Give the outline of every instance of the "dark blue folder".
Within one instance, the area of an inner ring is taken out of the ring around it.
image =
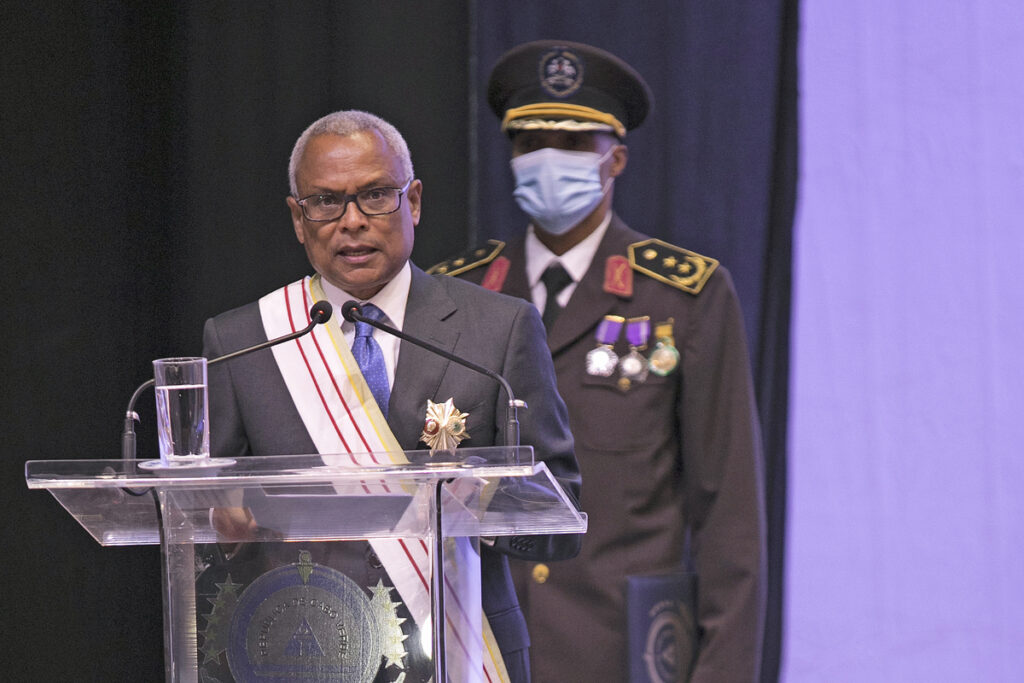
[[[627,576],[627,629],[629,645],[629,659],[630,683],[685,683],[691,670],[697,649],[697,633],[695,615],[696,577],[687,571],[657,574]]]

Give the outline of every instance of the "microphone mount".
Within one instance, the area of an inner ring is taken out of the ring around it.
[[[516,399],[510,385],[506,379],[494,371],[455,355],[445,350],[409,335],[392,327],[363,315],[362,308],[358,302],[351,300],[343,304],[341,311],[343,318],[350,322],[362,322],[447,359],[484,375],[499,383],[508,397],[506,416],[505,445],[515,447],[520,446],[520,433],[517,409],[527,407],[525,401]]]

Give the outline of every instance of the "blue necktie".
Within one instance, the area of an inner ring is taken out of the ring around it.
[[[355,326],[355,337],[352,347],[352,352],[371,391],[385,418],[387,417],[390,392],[387,370],[381,347],[372,335],[373,327],[367,323],[356,321]],[[386,320],[386,316],[379,308],[372,304],[365,304],[361,306],[363,316],[379,322]]]

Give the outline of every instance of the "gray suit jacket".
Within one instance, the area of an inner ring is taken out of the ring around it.
[[[530,408],[520,414],[522,444],[534,446],[536,459],[543,460],[569,494],[578,500],[580,480],[566,408],[556,389],[554,370],[539,315],[531,304],[452,278],[431,276],[414,266],[403,331],[500,374],[508,380],[517,398],[525,400]],[[211,447],[213,457],[234,457],[316,453],[314,445],[298,414],[270,350],[263,350],[213,367],[209,370]],[[497,382],[403,340],[389,405],[388,422],[403,450],[425,448],[419,441],[428,399],[441,403],[451,397],[458,408],[469,414],[467,447],[503,445],[507,399]],[[569,558],[579,553],[580,541],[578,534],[503,538],[481,551],[483,606],[503,655],[529,647],[525,621],[517,601],[508,568],[507,556],[536,560]],[[208,319],[204,331],[204,355],[211,358],[267,340],[256,302]]]

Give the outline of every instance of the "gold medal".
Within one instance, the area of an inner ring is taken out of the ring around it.
[[[431,451],[455,449],[461,440],[469,438],[466,432],[465,422],[469,415],[458,410],[453,404],[453,397],[442,403],[435,403],[428,399],[428,404],[424,426],[420,439],[428,446]]]
[[[674,344],[673,329],[673,319],[669,320],[656,326],[655,335],[657,341],[648,360],[650,371],[660,376],[666,376],[675,370],[679,363],[680,355]]]

